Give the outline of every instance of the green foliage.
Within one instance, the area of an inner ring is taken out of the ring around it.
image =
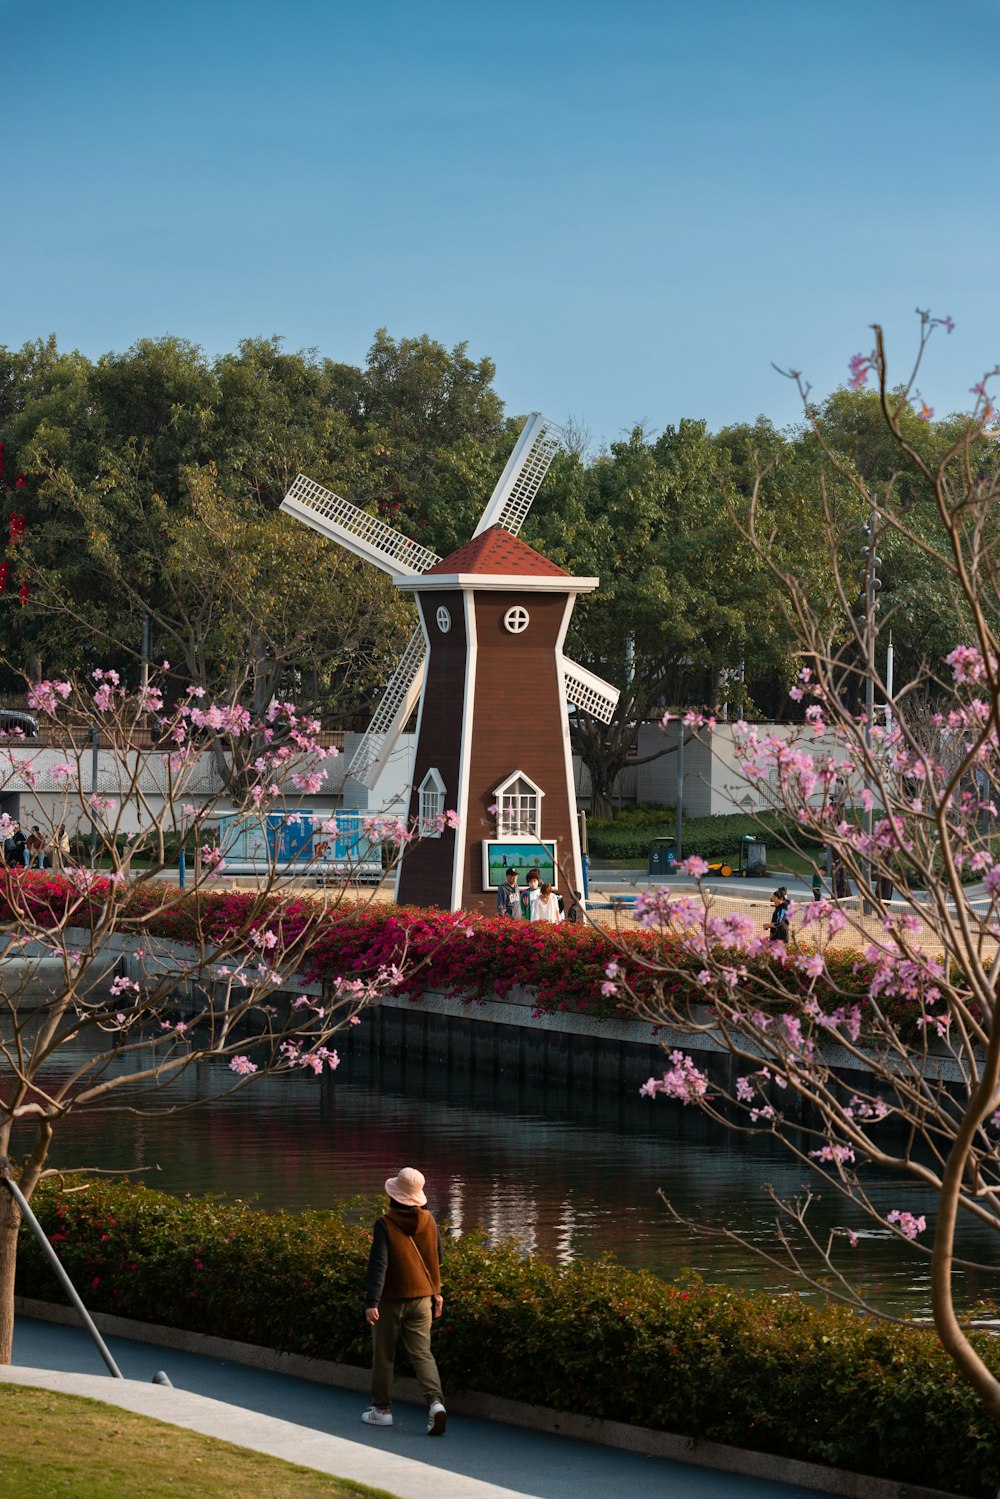
[[[194,682],[228,698],[269,700],[295,677],[295,701],[351,717],[377,697],[412,626],[411,610],[384,577],[278,512],[279,500],[302,470],[361,506],[444,550],[472,529],[469,507],[481,506],[510,450],[490,364],[424,337],[396,342],[380,330],[363,370],[283,348],[279,340],[246,340],[236,352],[211,360],[196,346],[179,339],[142,340],[126,352],[91,361],[59,352],[53,340],[0,354],[0,432],[9,476],[21,469],[28,482],[16,492],[28,526],[12,560],[15,582],[30,577],[31,604],[12,610],[17,587],[0,604],[0,659],[16,662],[35,652],[49,674],[77,674],[100,662],[134,679],[145,611],[152,617],[155,656],[169,659],[183,687]]]
[[[1000,1437],[972,1390],[961,1383],[932,1331],[885,1324],[832,1305],[818,1308],[798,1298],[749,1294],[690,1278],[675,1285],[602,1259],[557,1268],[471,1233],[445,1248],[445,1313],[435,1332],[435,1349],[446,1387],[470,1389],[595,1417],[608,1418],[972,1496],[993,1495],[1000,1479]],[[34,1207],[68,1271],[93,1309],[350,1364],[367,1366],[371,1343],[362,1313],[369,1234],[352,1211],[267,1215],[239,1202],[173,1197],[133,1185],[99,1183],[69,1194],[47,1184],[35,1194]],[[54,1279],[32,1237],[22,1231],[17,1290],[24,1295],[54,1299]],[[991,1339],[976,1342],[995,1367],[1000,1363]]]

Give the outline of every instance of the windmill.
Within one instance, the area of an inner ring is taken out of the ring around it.
[[[495,844],[522,852],[522,869],[538,860],[567,869],[577,890],[581,876],[568,722],[568,704],[609,723],[620,692],[563,654],[562,647],[576,594],[597,588],[597,578],[573,578],[517,538],[559,445],[559,433],[535,412],[528,419],[469,542],[444,559],[303,475],[298,475],[280,508],[391,575],[396,588],[415,594],[422,622],[408,643],[347,771],[371,790],[419,700],[411,811],[428,835],[404,855],[397,878],[397,898],[417,904],[491,909],[496,881]],[[433,833],[433,816],[447,804],[459,811],[460,829]],[[542,826],[541,797],[549,797]]]

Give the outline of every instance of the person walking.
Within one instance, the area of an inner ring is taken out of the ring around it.
[[[517,882],[517,872],[515,868],[509,866],[506,870],[504,883],[497,889],[497,910],[499,915],[516,919],[521,919],[521,897]]]
[[[769,934],[772,941],[787,944],[789,933],[789,899],[786,887],[780,885],[771,896],[772,910],[772,915],[769,927]]]
[[[432,1320],[441,1316],[443,1305],[440,1268],[442,1253],[440,1234],[433,1215],[426,1209],[425,1178],[418,1170],[407,1166],[384,1182],[391,1203],[388,1210],[374,1225],[368,1268],[365,1317],[373,1332],[372,1405],[360,1418],[366,1426],[392,1427],[391,1395],[397,1342],[401,1340],[428,1404],[427,1434],[437,1436],[445,1434],[447,1419],[439,1374],[430,1344]]]

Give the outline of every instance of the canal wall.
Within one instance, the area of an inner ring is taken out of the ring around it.
[[[361,1059],[458,1072],[516,1076],[594,1095],[628,1093],[664,1070],[667,1053],[682,1049],[718,1089],[733,1094],[738,1075],[753,1069],[747,1058],[735,1058],[711,1030],[711,1011],[695,1007],[692,1019],[709,1028],[695,1034],[634,1019],[594,1017],[570,1011],[540,1012],[531,990],[515,987],[506,995],[483,1000],[431,990],[416,998],[387,995],[362,1013],[362,1024],[345,1028],[337,1037],[337,1049],[346,1060]],[[118,972],[139,983],[177,975],[176,1003],[178,1015],[194,1014],[204,1002],[205,973],[186,975],[182,969],[192,964],[193,949],[186,944],[144,936],[142,957],[136,953],[136,937],[110,934],[101,949],[102,981],[109,983]],[[819,1049],[823,1063],[849,1085],[853,1076],[862,1088],[871,1084],[869,1059],[827,1039]],[[958,1064],[942,1046],[927,1068],[927,1078],[951,1085],[963,1082]],[[50,954],[42,944],[23,944],[16,957],[0,957],[5,981],[8,967]],[[324,985],[293,981],[275,999],[289,1004],[301,994],[323,997]],[[780,1096],[784,1118],[795,1120],[802,1102],[790,1088]],[[84,929],[67,933],[67,945],[89,950],[91,934]],[[36,981],[37,1003],[45,1003],[44,985]],[[56,988],[62,974],[50,975]]]

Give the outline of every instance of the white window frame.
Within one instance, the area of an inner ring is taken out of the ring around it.
[[[509,633],[519,635],[527,629],[530,622],[530,616],[527,609],[522,605],[516,605],[507,609],[503,617],[504,626]]]
[[[427,771],[418,789],[418,822],[419,836],[423,838],[438,838],[442,836],[443,829],[439,821],[445,810],[446,788],[439,771],[433,767]]]
[[[528,777],[518,769],[497,787],[495,793],[497,829],[495,837],[499,840],[536,840],[541,837],[542,819],[541,801],[545,793]]]

